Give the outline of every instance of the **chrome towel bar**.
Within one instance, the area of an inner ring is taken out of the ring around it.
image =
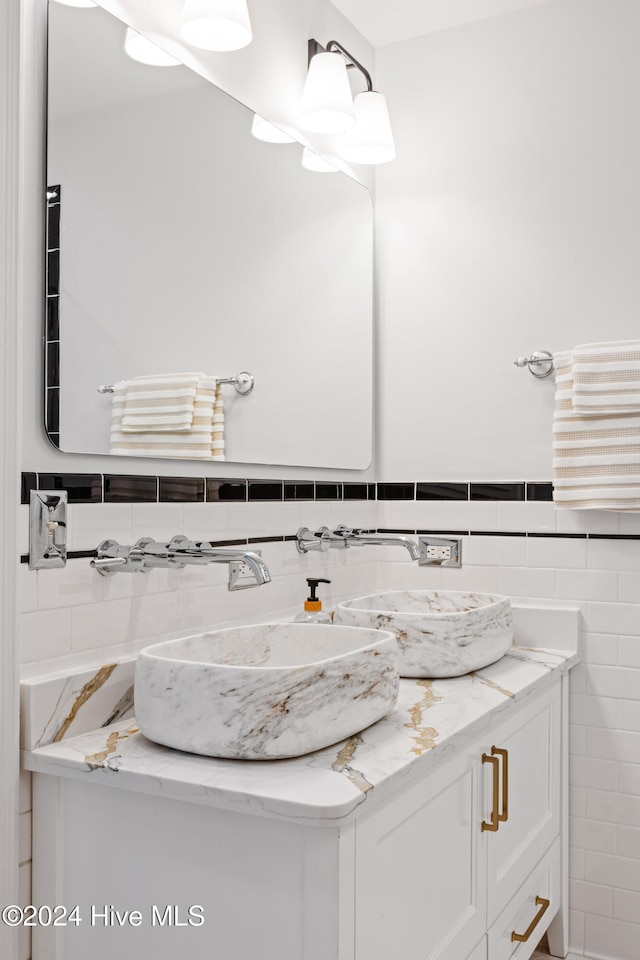
[[[247,371],[242,371],[235,376],[222,378],[217,378],[217,383],[222,384],[233,384],[236,390],[240,395],[245,396],[251,393],[254,387],[254,378],[252,374]],[[99,385],[97,391],[102,394],[114,393],[114,385]]]
[[[553,356],[549,351],[534,351],[530,357],[519,357],[514,361],[514,365],[521,367],[528,366],[530,374],[538,378],[545,378],[549,376],[554,369]]]

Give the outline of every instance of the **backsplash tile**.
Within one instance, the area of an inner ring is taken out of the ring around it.
[[[205,488],[205,483],[204,478],[198,478],[188,477],[184,478],[176,477],[166,477],[162,476],[158,478],[159,484],[158,491],[159,502],[204,502]]]
[[[241,479],[236,480],[234,479],[227,480],[206,478],[206,498],[208,502],[241,502],[247,500],[247,480]]]
[[[274,481],[248,480],[248,497],[249,501],[274,501],[283,500],[283,481]]]
[[[415,500],[415,483],[377,483],[377,500]]]
[[[470,499],[477,501],[520,501],[525,499],[525,483],[482,483],[472,482],[470,485]]]
[[[115,475],[104,475],[104,499],[105,503],[128,502],[157,502],[158,496],[158,477]]]
[[[38,488],[46,490],[68,490],[68,503],[92,503],[96,504],[102,502],[102,476],[98,474],[53,474],[45,473],[38,475]]]
[[[285,481],[284,486],[284,497],[285,501],[313,501],[315,498],[315,485],[313,481],[303,482],[289,482]]]
[[[417,483],[416,500],[469,500],[469,483],[455,483]]]

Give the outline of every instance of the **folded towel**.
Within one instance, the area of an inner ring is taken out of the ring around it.
[[[215,377],[202,376],[198,381],[193,402],[193,412],[191,426],[188,430],[136,432],[124,432],[122,425],[126,401],[127,382],[115,384],[112,404],[111,453],[117,455],[139,456],[207,460],[224,460],[224,415],[221,409],[216,412],[217,395],[222,391]]]
[[[122,422],[122,433],[166,432],[189,431],[192,427],[196,389],[199,382],[205,375],[201,373],[175,373],[136,378],[125,382],[125,401]]]
[[[625,340],[583,344],[574,348],[572,365],[573,377],[573,407],[576,412],[598,416],[604,414],[640,413],[640,340]]]
[[[553,355],[556,374],[556,401],[553,430],[553,443],[554,499],[557,508],[586,509],[605,509],[621,511],[640,511],[640,413],[585,415],[574,410],[573,351]]]

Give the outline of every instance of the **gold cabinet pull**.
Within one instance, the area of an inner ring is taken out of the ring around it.
[[[498,817],[499,822],[506,822],[508,819],[508,786],[509,782],[508,761],[508,750],[503,748],[498,748],[492,747],[492,754],[502,757],[502,809]]]
[[[493,755],[482,754],[482,763],[490,763],[493,767],[493,788],[492,811],[490,821],[483,821],[481,825],[481,831],[497,831],[499,827],[499,801],[500,797],[499,788],[499,758]],[[493,754],[496,748],[492,748],[492,754]]]
[[[537,896],[534,903],[541,908],[536,915],[524,934],[519,934],[514,931],[511,934],[511,942],[525,942],[528,940],[544,914],[550,905],[550,900]]]

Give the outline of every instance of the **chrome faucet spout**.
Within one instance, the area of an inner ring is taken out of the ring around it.
[[[262,585],[272,581],[268,568],[258,553],[237,548],[214,547],[209,542],[194,542],[183,536],[177,536],[168,544],[169,556],[180,564],[235,563],[246,563],[255,577],[256,585]]]
[[[353,530],[343,527],[338,527],[334,534],[340,535],[348,546],[363,545],[403,546],[408,552],[412,561],[417,561],[420,556],[420,552],[418,544],[410,536],[399,534],[378,534],[366,532],[362,530]]]

